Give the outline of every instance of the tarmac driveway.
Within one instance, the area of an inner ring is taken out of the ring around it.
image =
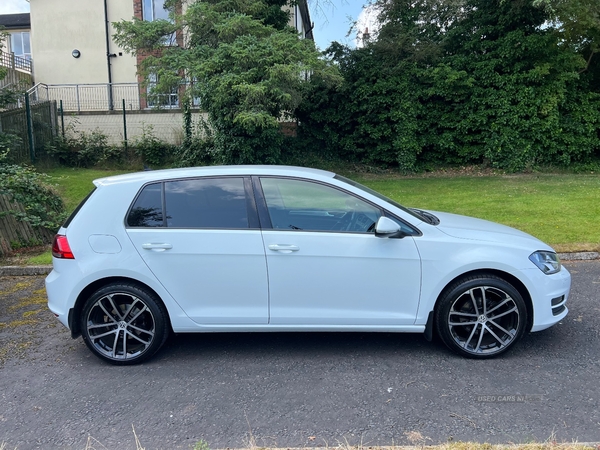
[[[92,356],[80,339],[74,341],[47,309],[42,277],[0,277],[0,447],[4,442],[8,448],[135,448],[136,435],[144,448],[191,448],[202,439],[212,448],[246,446],[253,443],[260,446],[331,446],[340,443],[371,445],[438,443],[451,439],[496,442],[521,442],[537,440],[600,442],[600,261],[568,263],[574,281],[567,319],[551,329],[526,336],[508,355],[490,361],[474,361],[451,355],[440,343],[427,343],[421,335],[370,334],[275,334],[183,335],[172,337],[159,354],[146,364],[130,367],[113,367]]]

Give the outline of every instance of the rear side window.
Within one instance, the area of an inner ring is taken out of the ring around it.
[[[248,211],[243,178],[205,178],[165,182],[165,198],[167,221],[167,227],[188,228],[231,228],[236,229],[249,227]]]
[[[160,227],[164,226],[162,200],[162,183],[156,183],[145,186],[136,199],[128,215],[127,222],[128,226],[135,227]]]
[[[161,183],[156,183],[145,186],[134,201],[127,218],[127,225],[131,227],[209,228],[234,229],[249,229],[249,204],[245,190],[245,182],[243,178],[227,177],[229,178],[209,178],[169,181]]]

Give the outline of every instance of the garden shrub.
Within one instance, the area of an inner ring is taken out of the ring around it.
[[[80,131],[76,131],[72,123],[67,129],[65,135],[60,135],[55,138],[51,144],[46,145],[46,153],[60,164],[65,166],[87,168],[92,167],[101,162],[107,161],[118,162],[122,159],[123,154],[122,149],[108,144],[108,136],[99,129],[96,129],[90,132]]]
[[[154,166],[162,166],[172,161],[175,151],[175,146],[166,143],[157,138],[154,134],[154,130],[152,125],[144,125],[142,127],[142,134],[134,139],[132,146],[135,152],[142,160],[145,165]]]
[[[25,212],[14,210],[2,212],[3,215],[10,214],[20,221],[25,221],[35,227],[43,227],[55,231],[60,227],[66,216],[64,204],[61,198],[51,184],[49,176],[37,172],[33,167],[6,163],[7,151],[0,152],[0,194],[7,195],[11,201],[15,201],[23,205]]]

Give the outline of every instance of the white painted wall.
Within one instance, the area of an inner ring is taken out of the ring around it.
[[[106,42],[103,0],[30,0],[33,60],[35,61],[35,81],[47,84],[92,83],[108,83],[108,73],[106,51]],[[111,38],[110,53],[122,54],[111,59],[113,82],[137,82],[136,69],[136,59],[114,44]],[[109,22],[117,22],[123,20],[131,20],[133,16],[133,0],[107,0]],[[76,48],[82,55],[78,58],[74,58],[71,53]],[[111,24],[110,29],[111,36],[114,31]]]

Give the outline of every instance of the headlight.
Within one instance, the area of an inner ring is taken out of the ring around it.
[[[536,251],[529,256],[529,258],[543,273],[548,275],[553,274],[559,272],[561,268],[561,264],[559,259],[556,253],[547,251]]]

